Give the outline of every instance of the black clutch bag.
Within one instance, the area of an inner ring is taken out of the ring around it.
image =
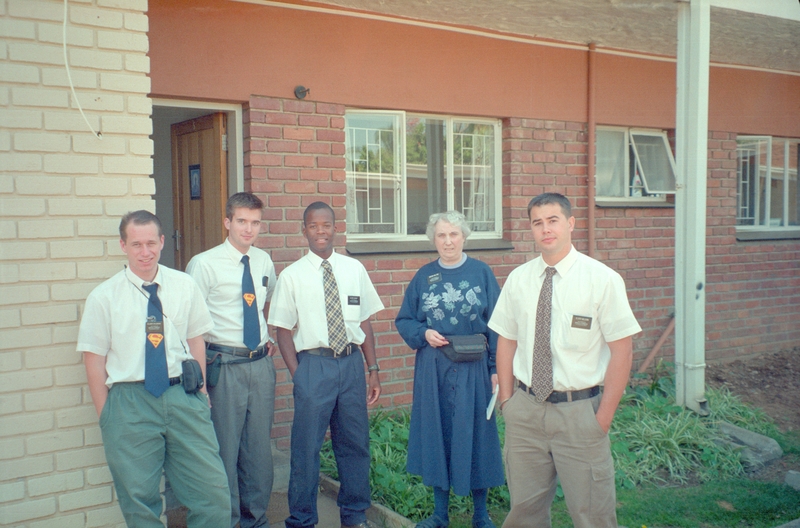
[[[481,360],[488,347],[488,344],[485,335],[481,334],[468,335],[444,336],[449,342],[448,344],[438,348],[447,358],[454,362],[471,362]]]

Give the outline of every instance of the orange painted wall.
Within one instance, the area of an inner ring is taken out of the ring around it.
[[[596,99],[597,105],[596,120],[597,124],[606,125],[633,126],[665,129],[674,128],[675,118],[676,84],[675,74],[676,64],[671,62],[634,58],[598,53],[596,60],[597,69],[596,78]]]
[[[800,77],[766,72],[755,72],[725,68],[713,68],[710,73],[710,85],[713,89],[709,104],[710,122],[709,129],[734,131],[740,134],[759,134],[789,137],[800,137]],[[713,118],[714,128],[710,127]]]
[[[360,107],[497,117],[517,117],[586,122],[587,51],[528,44],[389,22],[219,0],[149,0],[152,96],[244,102],[252,95],[292,97],[294,86],[301,84],[311,88],[309,99]],[[736,69],[711,68],[709,129],[800,137],[800,77]],[[597,53],[597,123],[673,129],[675,117],[675,63]]]

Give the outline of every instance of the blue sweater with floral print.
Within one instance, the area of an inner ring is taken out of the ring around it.
[[[491,373],[495,373],[495,362],[497,334],[488,328],[487,324],[501,291],[490,267],[482,262],[468,257],[463,264],[456,268],[445,268],[440,265],[438,259],[422,267],[407,287],[403,303],[395,321],[398,331],[409,347],[417,350],[427,345],[424,332],[430,327],[443,335],[454,335],[485,334],[489,344],[488,365]]]

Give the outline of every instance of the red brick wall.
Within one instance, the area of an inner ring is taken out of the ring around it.
[[[252,96],[244,112],[244,144],[245,188],[264,198],[266,206],[263,216],[266,226],[256,245],[270,252],[278,273],[289,264],[300,258],[308,246],[301,232],[302,213],[306,206],[317,200],[325,201],[333,207],[339,219],[337,226],[338,232],[344,232],[345,178],[344,139],[344,106],[332,104]],[[281,449],[288,449],[293,412],[291,408],[292,385],[284,363],[279,356],[276,360],[277,382],[273,435]]]
[[[738,242],[735,238],[736,172],[735,134],[711,133],[709,141],[707,289],[707,358],[725,359],[792,347],[800,338],[800,250],[800,242]],[[245,113],[245,187],[266,198],[266,230],[257,244],[270,252],[279,272],[302,255],[308,246],[301,233],[302,210],[311,202],[322,199],[336,210],[338,233],[345,233],[344,105],[253,96]],[[533,244],[526,213],[527,202],[543,191],[559,191],[572,199],[577,226],[572,238],[578,250],[587,251],[587,136],[585,123],[510,118],[503,121],[503,236],[514,244],[514,251],[476,251],[469,254],[491,265],[502,286],[509,272],[533,256]],[[617,271],[625,278],[631,305],[644,331],[633,340],[637,361],[641,361],[665,329],[674,310],[674,208],[600,208],[595,212],[596,257]],[[414,354],[399,337],[393,323],[403,297],[405,284],[435,253],[360,256],[387,308],[372,319],[383,391],[379,404],[388,407],[411,404]],[[291,385],[283,360],[277,358],[278,381],[274,433],[279,448],[287,449],[292,418]],[[674,353],[671,337],[659,354],[670,359]],[[342,252],[346,239],[341,234],[335,246]]]
[[[707,307],[706,312],[707,358],[727,360],[800,346],[800,240],[770,241],[735,241],[736,187],[736,133],[713,132],[709,135],[707,247]]]

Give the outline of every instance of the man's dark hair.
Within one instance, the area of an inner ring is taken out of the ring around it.
[[[150,223],[154,223],[158,230],[159,239],[163,234],[163,230],[161,222],[155,214],[145,210],[136,210],[138,211],[129,212],[123,216],[120,223],[119,230],[121,240],[126,241],[126,228],[131,222],[135,225],[145,225]]]
[[[244,208],[252,210],[262,210],[264,206],[264,202],[252,193],[248,192],[240,192],[230,196],[226,204],[226,217],[230,220],[232,220],[235,209],[240,208]]]
[[[335,214],[332,208],[326,203],[319,201],[317,201],[310,204],[305,210],[303,214],[303,225],[306,225],[307,218],[309,214],[313,211],[322,209],[330,211],[332,217],[335,223]]]
[[[572,216],[571,209],[571,204],[568,198],[559,193],[543,193],[530,200],[527,208],[529,219],[530,219],[532,208],[552,204],[560,205],[563,213],[567,219]]]

